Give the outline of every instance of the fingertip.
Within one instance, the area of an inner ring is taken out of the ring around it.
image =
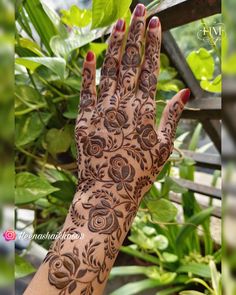
[[[93,62],[95,59],[95,55],[92,51],[88,51],[88,52],[86,56],[86,61],[89,62]]]
[[[154,18],[153,16],[149,22],[149,26],[148,24],[149,30],[150,30],[159,28],[161,24],[160,25],[160,21],[158,17],[156,16],[154,16]]]
[[[118,20],[115,26],[115,31],[118,32],[124,32],[126,28],[126,25],[125,20],[121,19],[118,19]]]
[[[183,89],[180,94],[181,96],[181,100],[183,104],[185,104],[189,101],[191,93],[191,90],[188,88],[184,89]]]
[[[143,4],[139,3],[136,7],[134,12],[134,16],[139,17],[144,17],[146,13],[146,8]]]

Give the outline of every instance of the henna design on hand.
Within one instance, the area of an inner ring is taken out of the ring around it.
[[[132,19],[124,52],[122,56],[125,32],[125,24],[123,20],[118,21],[112,32],[101,72],[100,92],[97,97],[95,81],[96,65],[95,56],[89,53],[84,63],[82,87],[80,105],[80,114],[77,119],[75,131],[78,154],[78,161],[79,175],[78,190],[70,209],[70,221],[78,229],[86,229],[93,237],[85,246],[81,254],[75,244],[71,253],[64,251],[64,241],[57,241],[46,258],[45,263],[49,262],[49,272],[48,277],[49,283],[61,291],[59,295],[71,294],[77,287],[76,294],[88,295],[93,294],[96,284],[103,284],[106,279],[112,264],[137,212],[139,205],[144,194],[150,187],[171,153],[176,129],[183,108],[190,94],[189,90],[182,90],[173,99],[169,101],[164,111],[159,127],[155,127],[156,108],[155,97],[157,82],[157,77],[160,65],[161,29],[158,18],[152,18],[147,29],[144,58],[142,62],[142,52],[145,30],[145,9],[139,4]],[[95,248],[103,244],[103,254],[97,255]],[[75,227],[67,230],[75,231]]]

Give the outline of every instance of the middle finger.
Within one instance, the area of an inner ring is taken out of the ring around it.
[[[139,73],[139,68],[141,63],[142,57],[142,50],[144,37],[145,33],[146,15],[146,9],[144,5],[138,4],[135,9],[132,20],[128,35],[127,41],[121,63],[120,71],[118,81],[118,88],[119,94],[121,98],[127,95],[135,92],[136,85]]]

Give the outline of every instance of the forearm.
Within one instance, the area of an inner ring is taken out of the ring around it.
[[[140,179],[132,193],[123,193],[123,198],[120,198],[120,193],[113,188],[107,190],[102,187],[102,185],[96,184],[96,189],[91,189],[84,193],[79,190],[76,194],[61,233],[65,236],[55,241],[52,247],[28,288],[24,294],[53,294],[57,295],[66,294],[89,294],[98,295],[102,294],[111,269],[119,250],[135,216],[144,190],[147,185],[148,179]],[[66,237],[66,234],[74,234],[78,236],[78,239],[73,239]]]

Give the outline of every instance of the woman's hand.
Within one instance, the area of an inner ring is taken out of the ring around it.
[[[135,9],[128,35],[125,42],[125,22],[119,19],[111,35],[104,63],[101,72],[101,79],[98,96],[96,92],[96,61],[93,53],[89,51],[84,63],[80,107],[80,114],[76,123],[76,139],[78,150],[78,161],[79,177],[78,190],[75,196],[66,221],[62,230],[60,239],[56,240],[47,255],[43,263],[24,295],[39,295],[43,294],[58,295],[78,294],[85,295],[101,295],[118,252],[135,216],[144,193],[148,190],[170,155],[172,150],[175,131],[183,108],[189,97],[190,93],[188,89],[182,90],[168,103],[164,111],[159,128],[155,127],[156,109],[155,97],[157,82],[157,78],[160,67],[161,27],[158,17],[152,17],[146,32],[146,11],[144,6],[140,4]],[[82,239],[68,239],[68,234],[78,233]],[[143,46],[145,42],[145,49],[143,55]]]
[[[79,169],[79,191],[86,192],[91,188],[95,189],[99,187],[104,189],[115,190],[121,200],[125,196],[136,203],[136,211],[143,194],[153,182],[172,152],[173,142],[178,121],[184,106],[189,97],[190,93],[188,89],[183,90],[176,95],[167,105],[162,116],[161,122],[158,129],[155,124],[156,116],[156,105],[155,96],[157,84],[157,78],[160,67],[161,27],[158,17],[152,17],[146,32],[146,11],[144,6],[140,4],[136,7],[126,42],[125,37],[125,22],[119,19],[111,34],[107,51],[101,72],[101,78],[98,95],[96,92],[96,60],[93,52],[88,52],[84,65],[80,107],[80,113],[76,125],[76,139],[78,147]],[[128,214],[129,209],[123,214]]]

